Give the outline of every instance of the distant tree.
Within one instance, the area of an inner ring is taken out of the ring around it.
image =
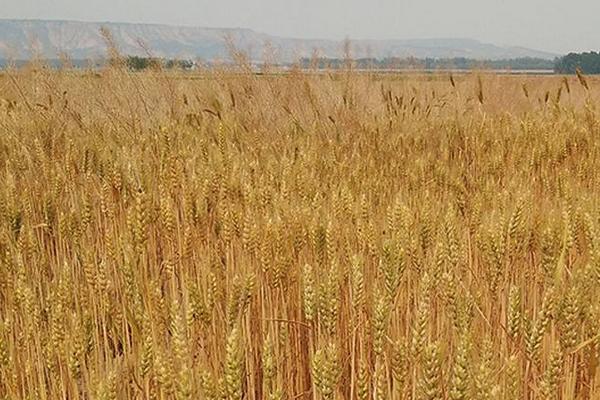
[[[188,70],[192,69],[194,65],[193,61],[187,60],[183,60],[169,59],[164,63],[164,67],[168,69],[177,69]]]
[[[556,60],[554,69],[556,73],[570,74],[574,74],[578,68],[585,74],[600,74],[600,53],[591,51],[593,52],[575,53],[570,53]]]
[[[167,59],[167,60],[155,58],[135,56],[129,56],[126,60],[126,64],[129,69],[133,71],[141,71],[153,67],[160,65],[167,69],[178,69],[189,70],[194,67],[194,62],[189,60]]]
[[[126,64],[129,69],[135,71],[139,71],[144,70],[152,66],[156,61],[155,59],[145,57],[135,56],[129,56],[126,60]]]

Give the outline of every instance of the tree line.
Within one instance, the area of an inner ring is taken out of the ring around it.
[[[178,69],[189,70],[194,68],[195,64],[193,61],[189,60],[167,59],[148,57],[132,56],[128,56],[125,60],[127,67],[131,70],[135,71],[139,71],[154,67],[161,66],[168,69]]]
[[[283,66],[297,66],[301,68],[332,69],[342,69],[351,64],[353,68],[362,69],[374,69],[405,70],[409,69],[442,70],[456,69],[461,70],[484,69],[507,70],[546,70],[553,71],[555,61],[546,59],[529,57],[495,60],[479,60],[462,57],[450,58],[440,58],[390,57],[381,59],[373,58],[361,58],[349,60],[342,58],[301,58],[296,64],[287,64]],[[132,70],[138,71],[154,67],[160,64],[166,68],[192,69],[194,65],[192,61],[172,60],[135,56],[128,56],[125,64]]]
[[[390,57],[381,59],[373,58],[363,58],[348,60],[337,58],[304,58],[300,60],[300,66],[306,68],[329,69],[338,69],[347,67],[350,61],[353,68],[364,69],[382,69],[395,70],[418,69],[434,70],[438,69],[443,70],[453,69],[460,70],[485,69],[506,70],[553,70],[555,61],[546,59],[529,57],[494,60],[481,60],[462,57],[446,58],[440,58]]]
[[[592,51],[591,52],[575,53],[570,53],[556,60],[554,71],[557,73],[568,74],[572,74],[579,70],[586,74],[600,74],[600,53]]]
[[[378,69],[401,70],[413,69],[432,70],[447,70],[451,69],[462,70],[484,69],[503,70],[542,70],[553,71],[559,74],[574,74],[578,70],[585,74],[600,74],[600,52],[591,51],[580,53],[570,53],[552,60],[528,57],[496,60],[479,60],[462,57],[450,58],[417,58],[413,57],[399,58],[394,57],[381,59],[371,58],[362,58],[349,60],[341,58],[302,58],[294,65],[304,68],[329,69],[342,69],[351,64],[353,68],[364,69]],[[127,56],[124,63],[130,70],[139,71],[158,66],[169,69],[193,70],[197,64],[190,60],[168,59],[136,56]],[[92,63],[88,60],[70,60],[70,66],[77,68],[96,68],[103,65],[103,61]],[[0,58],[0,69],[6,68],[10,66],[21,67],[29,64],[28,60],[9,61]],[[64,62],[60,60],[46,60],[47,65],[52,68],[64,67]]]

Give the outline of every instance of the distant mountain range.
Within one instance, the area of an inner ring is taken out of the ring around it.
[[[227,60],[229,53],[228,41],[238,49],[246,52],[252,61],[261,61],[267,53],[276,62],[288,62],[317,54],[321,57],[338,58],[343,56],[343,42],[333,40],[285,38],[266,34],[247,29],[230,29],[144,24],[87,22],[48,20],[22,20],[0,19],[0,59],[24,60],[36,54],[48,59],[58,59],[61,53],[66,53],[73,59],[102,59],[106,54],[106,44],[100,32],[102,26],[109,30],[121,53],[127,55],[147,55],[145,48],[150,50],[152,55],[158,57],[186,59],[201,59],[205,61]],[[556,58],[556,54],[520,47],[505,47],[469,39],[412,39],[408,40],[351,40],[351,55],[355,58],[373,57],[382,59],[387,57],[446,58],[464,57],[474,59],[494,60],[527,57],[547,59]]]

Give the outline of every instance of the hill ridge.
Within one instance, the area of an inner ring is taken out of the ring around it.
[[[157,57],[201,59],[211,61],[228,58],[227,36],[237,48],[245,51],[252,60],[262,60],[266,51],[272,52],[276,61],[289,62],[302,57],[310,57],[317,51],[321,57],[337,58],[342,56],[343,41],[330,39],[313,39],[291,38],[264,33],[247,28],[223,28],[151,23],[113,22],[94,22],[70,20],[17,19],[0,19],[0,58],[27,59],[36,51],[45,58],[56,58],[65,51],[73,59],[90,59],[103,57],[106,52],[106,45],[99,31],[101,26],[108,27],[121,53],[128,55],[145,55],[146,51],[139,44],[140,39]],[[419,38],[415,39],[363,39],[351,40],[353,56],[357,58],[371,57],[378,58],[394,57],[441,58],[460,57],[491,60],[526,57],[553,59],[557,54],[516,46],[501,46],[468,38]]]

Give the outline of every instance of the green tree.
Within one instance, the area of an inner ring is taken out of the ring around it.
[[[578,68],[585,74],[600,74],[600,53],[592,51],[593,52],[575,53],[570,53],[556,60],[554,69],[556,73],[570,74],[574,74]]]

